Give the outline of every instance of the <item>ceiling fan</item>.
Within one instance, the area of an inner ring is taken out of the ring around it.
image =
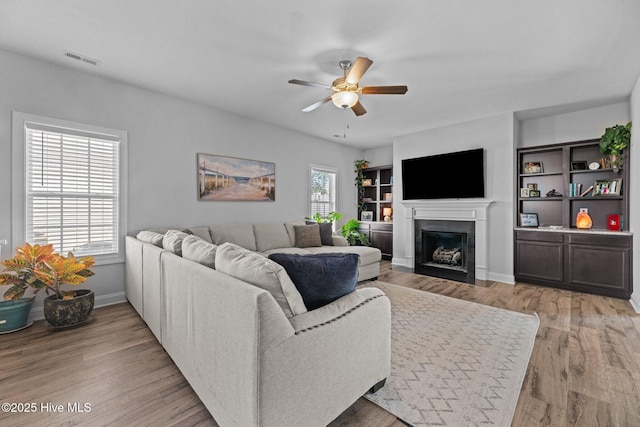
[[[350,60],[343,60],[338,63],[345,76],[335,79],[331,85],[294,79],[288,81],[289,83],[313,87],[318,87],[327,89],[331,89],[333,93],[325,98],[303,109],[302,112],[310,112],[331,101],[339,108],[346,109],[350,107],[356,116],[361,116],[367,112],[359,100],[359,95],[380,94],[404,94],[408,91],[407,86],[371,86],[359,87],[358,83],[363,75],[373,63],[369,58],[363,57],[358,57],[353,64]]]

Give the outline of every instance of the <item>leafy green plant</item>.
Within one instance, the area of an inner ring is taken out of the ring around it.
[[[362,183],[365,178],[363,171],[364,168],[368,167],[369,163],[367,160],[362,159],[354,161],[354,171],[356,175],[355,178],[355,184],[358,190],[357,203],[357,209],[358,213],[366,209],[366,204],[362,200],[365,195],[365,191]]]
[[[343,216],[343,214],[334,211],[330,211],[326,216],[322,216],[320,213],[316,213],[310,217],[306,217],[305,219],[311,220],[316,222],[319,223],[333,223],[339,221]]]
[[[359,231],[359,221],[355,219],[351,219],[341,227],[341,232],[343,237],[346,238],[350,245],[354,246],[359,242],[363,246],[371,246],[366,235]]]
[[[622,152],[630,143],[632,122],[630,122],[625,125],[616,125],[605,129],[605,131],[600,140],[600,152],[603,154],[610,154],[615,155],[622,154]]]
[[[18,301],[29,287],[34,288],[34,295],[44,288],[47,295],[50,291],[57,295],[58,299],[72,299],[75,295],[74,291],[63,291],[60,287],[65,284],[76,285],[85,282],[87,277],[94,275],[90,268],[95,264],[92,256],[76,259],[71,252],[65,257],[54,252],[53,245],[31,245],[25,242],[25,245],[16,249],[16,257],[1,262],[5,268],[0,275],[0,285],[8,285],[12,286],[4,293],[4,299]]]

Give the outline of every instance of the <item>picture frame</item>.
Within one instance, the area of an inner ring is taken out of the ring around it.
[[[602,180],[596,180],[593,185],[592,196],[618,196],[621,194],[622,186],[622,178],[618,179]]]
[[[535,162],[525,162],[523,165],[523,173],[526,174],[539,174],[544,172],[543,165],[541,161],[537,161]]]
[[[529,190],[529,197],[540,197],[540,191],[538,190]]]
[[[537,183],[528,183],[527,185],[527,189],[532,190],[538,190],[538,186]]]
[[[372,179],[363,179],[362,181],[362,185],[363,187],[372,186],[373,182]]]
[[[373,211],[362,211],[361,214],[361,221],[372,221],[373,219]]]
[[[527,188],[521,188],[520,191],[520,197],[523,198],[528,198],[530,193],[530,190]]]
[[[234,157],[201,153],[197,153],[197,162],[196,167],[198,189],[197,187],[198,200],[203,201],[275,201],[275,189],[276,185],[275,168],[275,163]]]
[[[537,213],[521,213],[519,214],[520,218],[520,226],[523,227],[530,227],[534,228],[539,226],[538,217]]]
[[[588,168],[587,161],[572,161],[570,167],[571,167],[571,171],[578,171],[587,170]]]

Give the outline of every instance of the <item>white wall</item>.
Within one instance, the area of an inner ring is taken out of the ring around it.
[[[518,147],[527,147],[598,138],[604,133],[605,128],[617,123],[627,123],[629,119],[629,102],[623,102],[569,113],[559,114],[538,118],[520,121]]]
[[[414,256],[405,252],[406,240],[414,237],[407,236],[405,210],[401,203],[402,186],[401,163],[403,159],[481,148],[485,149],[485,179],[486,199],[494,202],[490,207],[488,213],[488,230],[487,279],[509,283],[514,283],[513,263],[514,161],[514,118],[512,114],[505,114],[425,131],[400,137],[395,140],[393,154],[394,176],[394,249],[393,264],[407,266],[407,259]],[[452,174],[461,172],[452,166]]]
[[[248,222],[271,222],[300,219],[307,215],[309,207],[307,202],[309,163],[338,168],[338,209],[345,214],[345,220],[356,216],[356,192],[353,182],[353,161],[363,157],[363,151],[236,116],[197,104],[128,85],[104,79],[72,69],[58,66],[0,50],[0,184],[0,239],[11,239],[11,110],[128,131],[129,169],[128,232],[133,233],[148,227],[197,225],[215,223]],[[197,202],[196,156],[198,152],[246,158],[276,163],[276,202]],[[96,292],[97,302],[124,298],[124,264],[96,267],[96,275],[88,282]],[[21,242],[10,241],[8,247],[3,247],[2,256],[6,259]],[[41,306],[41,297],[35,304]]]
[[[633,284],[634,292],[631,298],[631,302],[637,312],[640,313],[640,189],[635,187],[640,185],[640,133],[639,129],[640,125],[640,78],[639,78],[632,92],[630,100],[630,114],[633,125],[631,135],[631,141],[629,149],[630,153],[630,162],[633,165],[630,170],[630,185],[632,190],[629,194],[630,207],[629,224],[630,231],[634,232],[633,265]]]
[[[369,161],[369,166],[385,166],[393,164],[393,144],[383,146],[365,150],[363,158]]]

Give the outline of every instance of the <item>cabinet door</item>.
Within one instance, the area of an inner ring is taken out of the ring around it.
[[[516,243],[516,279],[523,281],[530,279],[538,281],[562,283],[564,280],[564,247],[562,243],[556,242],[532,241],[526,241],[518,240]]]
[[[592,290],[600,294],[629,298],[631,291],[631,238],[626,236],[587,236],[577,235],[571,237],[568,255],[568,282],[572,285],[588,291]]]
[[[380,249],[383,255],[392,256],[393,235],[391,232],[385,231],[378,231],[372,229],[370,233],[370,240],[373,247]]]

